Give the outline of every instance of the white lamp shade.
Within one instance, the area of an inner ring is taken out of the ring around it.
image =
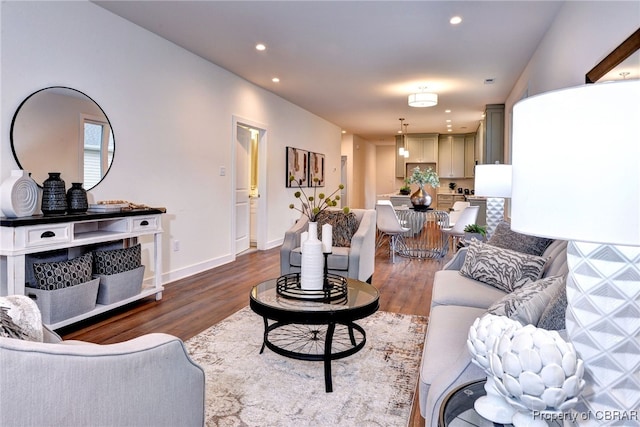
[[[419,92],[421,93],[416,93],[409,95],[408,100],[408,105],[412,107],[429,107],[437,105],[438,101],[438,95],[434,93]]]
[[[542,236],[587,242],[637,246],[640,242],[640,79],[609,83],[595,84],[555,91],[526,99],[515,104],[513,112],[512,167],[512,228],[517,231]]]
[[[484,164],[475,166],[475,178],[474,191],[476,196],[496,197],[500,198],[511,197],[512,177],[512,166],[500,164]]]

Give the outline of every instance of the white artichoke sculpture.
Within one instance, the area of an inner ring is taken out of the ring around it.
[[[535,421],[542,421],[532,416],[536,414],[566,412],[578,404],[578,398],[584,387],[584,363],[577,356],[574,346],[562,339],[557,332],[537,328],[531,324],[518,329],[512,329],[505,332],[494,344],[493,350],[489,352],[490,369],[493,374],[497,390],[518,410],[512,421],[514,425],[536,425]]]
[[[476,319],[469,329],[467,344],[468,349],[472,356],[472,362],[484,370],[487,374],[487,380],[485,386],[486,396],[481,397],[474,402],[475,411],[484,418],[499,424],[510,424],[516,410],[496,389],[493,375],[490,370],[488,353],[493,349],[495,343],[506,331],[518,329],[522,327],[520,323],[507,317],[490,314],[486,314]]]

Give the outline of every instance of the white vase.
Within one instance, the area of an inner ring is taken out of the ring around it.
[[[306,290],[322,290],[324,282],[323,279],[323,267],[324,259],[322,249],[322,242],[318,239],[317,222],[309,222],[308,234],[308,238],[302,242],[301,248],[302,252],[301,257],[301,289]]]
[[[20,217],[31,216],[36,212],[38,205],[38,189],[37,185],[29,175],[28,171],[20,170],[12,170],[10,177],[4,181],[0,187],[0,204],[2,212],[6,217]]]

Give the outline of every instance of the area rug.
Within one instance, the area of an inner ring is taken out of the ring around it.
[[[206,374],[206,426],[406,426],[409,420],[419,372],[419,365],[427,323],[427,317],[405,315],[379,311],[373,315],[357,322],[367,333],[366,346],[359,352],[346,358],[332,361],[333,392],[325,393],[323,362],[305,361],[287,358],[266,349],[259,355],[263,334],[263,319],[247,307],[185,342],[192,359],[203,368]]]

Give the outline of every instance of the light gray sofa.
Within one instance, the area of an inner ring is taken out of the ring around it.
[[[437,427],[439,411],[445,397],[454,388],[467,382],[486,378],[485,372],[471,362],[471,357],[465,345],[469,329],[475,319],[484,315],[492,304],[502,298],[507,293],[492,286],[461,275],[459,271],[464,263],[467,248],[462,248],[454,256],[434,277],[429,321],[422,358],[420,372],[419,397],[421,414],[425,419],[425,426]],[[547,277],[567,274],[566,241],[556,240],[547,247],[542,256],[549,259],[545,266],[543,277]]]
[[[351,209],[358,220],[359,226],[352,238],[350,247],[333,247],[332,253],[328,257],[328,272],[334,274],[363,281],[370,282],[374,271],[375,263],[376,211],[368,209]],[[308,218],[303,215],[285,234],[284,240],[280,251],[281,273],[283,275],[300,271],[301,264],[300,241],[301,233],[308,230]]]
[[[204,398],[205,376],[203,370],[190,359],[181,340],[166,334],[150,334],[118,344],[100,345],[77,341],[62,341],[57,334],[45,330],[45,343],[0,337],[0,425],[27,427],[64,426],[68,427],[129,426],[204,426]]]

